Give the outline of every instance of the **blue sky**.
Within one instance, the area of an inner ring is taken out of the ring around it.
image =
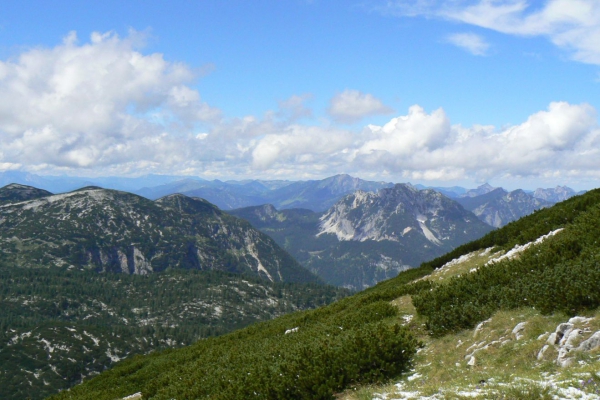
[[[365,178],[448,186],[456,184],[471,186],[486,181],[509,188],[566,185],[576,188],[593,188],[600,177],[600,135],[597,112],[600,108],[600,2],[589,0],[489,0],[343,1],[253,1],[3,2],[0,14],[0,170],[17,169],[43,174],[98,175],[184,174],[212,178],[310,179],[345,173]]]

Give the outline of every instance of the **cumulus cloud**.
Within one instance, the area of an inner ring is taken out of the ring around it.
[[[553,102],[545,110],[535,113],[519,124],[498,128],[488,125],[476,125],[468,127],[452,123],[442,108],[428,112],[418,105],[410,107],[407,114],[393,118],[385,125],[369,125],[359,132],[338,129],[297,125],[275,128],[269,134],[255,137],[249,142],[247,151],[253,171],[273,175],[281,171],[299,176],[311,176],[344,172],[373,177],[386,175],[399,180],[486,180],[502,178],[543,177],[551,176],[557,179],[566,179],[575,174],[581,177],[600,175],[600,131],[596,109],[587,104],[571,104],[564,102]]]
[[[597,143],[600,133],[598,126],[596,109],[587,104],[573,105],[563,102],[550,103],[547,110],[533,114],[523,123],[498,130],[492,126],[475,126],[468,128],[457,125],[451,125],[444,111],[439,109],[428,114],[420,107],[413,105],[406,116],[395,118],[383,126],[370,126],[365,133],[366,140],[355,152],[354,162],[362,168],[383,168],[414,179],[490,179],[501,176],[521,177],[526,176],[541,176],[551,171],[562,174],[576,166],[597,165],[593,168],[597,173],[600,166],[593,158],[598,156],[589,143]]]
[[[557,46],[570,52],[573,59],[581,62],[600,65],[600,2],[587,0],[549,0],[541,7],[536,7],[533,2],[522,0],[485,0],[469,1],[461,0],[449,2],[438,0],[421,0],[416,2],[404,0],[389,1],[385,10],[396,15],[412,17],[418,16],[437,17],[485,28],[507,34],[526,36],[545,36]]]
[[[276,164],[283,164],[294,165],[300,168],[320,163],[335,164],[342,162],[345,157],[345,150],[352,147],[353,135],[347,131],[316,127],[309,127],[297,125],[287,127],[281,132],[271,133],[261,138],[254,147],[252,153],[252,164],[255,169],[264,170],[272,167]]]
[[[35,48],[24,52],[14,59],[0,62],[0,143],[3,149],[1,163],[21,162],[33,165],[52,165],[58,167],[88,168],[135,160],[156,161],[165,159],[165,150],[176,145],[175,138],[165,134],[165,125],[174,123],[184,126],[192,126],[198,123],[217,120],[221,113],[202,101],[198,92],[186,86],[195,79],[194,73],[184,64],[167,62],[160,53],[143,55],[138,49],[141,36],[134,32],[124,39],[113,33],[93,33],[88,43],[79,44],[76,33],[72,32],[55,48]],[[180,157],[172,155],[173,162]]]
[[[352,123],[358,121],[367,116],[393,113],[392,109],[384,105],[381,101],[370,94],[366,94],[356,90],[347,90],[336,95],[331,99],[328,111],[331,116],[337,121],[345,123]]]
[[[458,33],[447,36],[447,40],[448,42],[472,54],[481,56],[485,55],[489,47],[489,43],[486,42],[484,38],[479,35],[472,33]]]
[[[600,134],[597,111],[588,104],[551,103],[546,110],[535,113],[520,124],[499,128],[487,125],[463,126],[453,123],[443,109],[428,111],[417,105],[410,107],[406,115],[396,116],[383,125],[367,125],[361,130],[337,127],[326,122],[321,125],[300,124],[298,120],[312,112],[305,105],[311,95],[296,95],[279,103],[279,109],[259,117],[251,115],[237,118],[224,118],[219,110],[206,103],[192,85],[196,76],[186,65],[166,61],[160,54],[144,54],[139,48],[139,38],[134,34],[122,39],[113,33],[93,34],[89,42],[79,44],[74,33],[54,48],[31,48],[12,60],[0,61],[0,170],[17,169],[67,173],[83,169],[100,174],[136,174],[148,172],[191,174],[209,177],[256,177],[309,178],[345,172],[375,178],[383,173],[398,180],[482,180],[500,177],[547,177],[600,176]],[[334,119],[344,122],[355,121],[367,116],[391,111],[371,94],[348,90],[332,98],[329,111]]]

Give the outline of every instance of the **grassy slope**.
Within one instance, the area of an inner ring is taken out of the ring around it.
[[[215,398],[238,398],[258,394],[257,398],[330,398],[336,391],[351,388],[340,397],[366,398],[381,390],[388,393],[384,398],[401,398],[409,393],[393,395],[393,390],[418,392],[417,397],[442,392],[437,398],[459,398],[471,395],[503,398],[540,398],[560,389],[541,387],[535,379],[555,377],[555,385],[570,387],[585,374],[588,391],[595,391],[600,378],[588,374],[598,369],[597,353],[580,357],[577,367],[566,372],[553,364],[551,351],[538,365],[536,355],[544,341],[537,336],[551,331],[575,312],[594,316],[598,305],[593,293],[600,293],[599,280],[591,279],[583,289],[593,294],[581,299],[568,290],[555,309],[546,305],[544,316],[533,308],[538,298],[491,303],[479,304],[477,296],[493,290],[485,286],[485,277],[503,277],[504,272],[519,271],[521,277],[530,272],[522,269],[536,260],[536,249],[544,248],[545,263],[531,271],[538,282],[562,282],[553,273],[574,270],[568,263],[575,263],[581,273],[600,271],[596,262],[595,226],[600,226],[600,191],[596,190],[512,223],[448,254],[356,295],[315,311],[290,315],[218,338],[200,342],[188,348],[131,360],[56,398],[116,398],[142,391],[144,398],[199,398],[210,394],[207,387],[212,386]],[[474,312],[468,318],[446,326],[438,323],[445,307],[455,305],[439,300],[466,286],[464,282],[481,285],[472,293],[455,292],[463,297]],[[490,267],[481,267],[473,273],[467,271],[482,265],[491,254],[530,242],[552,231],[567,226],[564,232],[525,253],[518,259]],[[427,346],[414,357],[415,372],[396,387],[365,388],[361,385],[397,377],[407,368],[418,339]],[[500,347],[497,342],[477,354],[475,366],[467,367],[463,347],[475,345],[482,347],[501,338],[511,341]],[[477,252],[466,264],[457,264],[453,272],[438,271],[429,278],[410,283],[429,274],[449,261],[472,252]],[[529,321],[523,339],[509,338],[515,325],[525,320]],[[474,336],[473,325],[491,316],[491,320]],[[361,364],[361,370],[348,373],[349,365],[365,359],[370,362]],[[292,393],[277,392],[279,384],[305,391]],[[416,313],[410,295],[420,299],[421,316]],[[483,379],[489,391],[478,393],[476,385]],[[425,307],[427,296],[437,301],[434,309]],[[285,380],[277,378],[290,373],[298,375],[298,379]],[[298,332],[286,335],[284,330],[299,327]],[[311,378],[302,382],[300,375],[307,371]],[[487,256],[480,254],[489,247],[495,247]],[[520,384],[516,377],[534,379]],[[390,312],[389,304],[397,306]]]
[[[563,312],[544,314],[532,307],[496,311],[490,318],[477,327],[438,337],[432,337],[426,327],[427,318],[420,316],[411,301],[411,296],[407,295],[392,301],[399,309],[399,317],[407,321],[410,329],[425,346],[415,357],[412,370],[392,384],[363,386],[345,392],[338,397],[344,400],[367,399],[405,399],[409,398],[456,399],[478,398],[485,399],[510,399],[573,398],[600,399],[600,348],[588,353],[573,353],[574,364],[567,368],[561,367],[555,362],[559,351],[551,345],[540,360],[537,356],[559,324],[568,322],[571,317]],[[463,261],[436,271],[424,279],[442,284],[483,265],[489,260],[502,254],[477,251]],[[575,323],[575,327],[585,331],[580,340],[586,339],[594,332],[600,331],[600,310],[588,310],[578,314],[591,320]],[[520,322],[527,322],[518,340],[513,331]],[[473,365],[468,365],[472,354],[475,358]]]

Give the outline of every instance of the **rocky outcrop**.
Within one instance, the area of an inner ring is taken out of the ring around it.
[[[544,360],[549,348],[554,347],[558,354],[555,360],[556,364],[562,367],[567,367],[573,364],[574,360],[572,356],[573,352],[588,352],[600,347],[600,331],[593,333],[588,325],[592,318],[578,317],[573,317],[568,322],[559,324],[554,332],[550,334],[545,344],[539,352],[537,356],[538,360]]]

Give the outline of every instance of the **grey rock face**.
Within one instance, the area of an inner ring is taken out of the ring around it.
[[[591,351],[599,347],[600,347],[600,331],[598,331],[585,341],[581,342],[577,349],[577,350],[582,351]]]
[[[600,347],[600,330],[587,338],[584,338],[592,331],[585,326],[590,320],[590,318],[578,317],[573,317],[566,323],[562,323],[558,325],[555,331],[551,333],[542,349],[538,352],[537,359],[542,361],[546,352],[550,346],[554,346],[558,353],[555,363],[562,367],[567,367],[573,364],[574,360],[570,355],[572,351],[590,351]]]
[[[419,235],[428,241],[431,245],[440,246],[444,243],[450,243],[461,240],[468,231],[476,231],[481,228],[471,213],[467,212],[454,201],[434,190],[419,190],[409,184],[397,184],[393,188],[383,189],[376,193],[358,191],[340,200],[322,216],[318,235],[333,234],[341,241],[389,240],[398,242],[411,235]]]

